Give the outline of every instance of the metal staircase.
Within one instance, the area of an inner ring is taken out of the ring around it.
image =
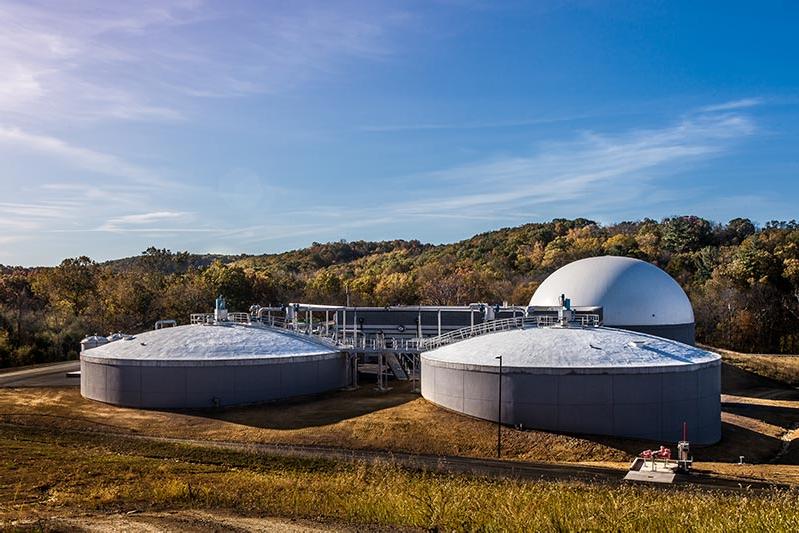
[[[408,381],[408,376],[405,370],[400,363],[395,353],[393,352],[386,352],[384,356],[387,364],[396,378],[401,381]]]

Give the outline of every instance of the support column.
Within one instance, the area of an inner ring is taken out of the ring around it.
[[[412,392],[419,392],[420,388],[417,385],[417,354],[411,352],[412,364]]]
[[[347,365],[349,377],[349,384],[346,390],[354,390],[358,388],[358,358],[357,353],[345,352],[348,358]]]
[[[376,391],[383,392],[387,391],[392,389],[385,386],[384,367],[385,353],[381,351],[378,352],[377,377],[377,384]]]

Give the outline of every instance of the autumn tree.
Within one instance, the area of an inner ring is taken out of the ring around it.
[[[35,275],[33,283],[34,292],[39,296],[46,299],[55,307],[64,308],[74,316],[81,316],[97,295],[97,281],[99,269],[98,265],[87,256],[76,257],[63,260],[60,265],[52,269],[42,270]]]
[[[212,265],[205,270],[202,275],[204,282],[213,294],[225,296],[228,308],[232,311],[246,311],[253,302],[253,296],[252,287],[243,268],[236,266],[227,266],[216,260]]]

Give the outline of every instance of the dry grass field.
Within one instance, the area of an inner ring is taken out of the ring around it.
[[[0,510],[5,521],[47,517],[46,528],[69,529],[84,520],[74,512],[86,513],[93,527],[158,523],[191,530],[236,529],[236,517],[267,516],[311,520],[297,528],[347,529],[354,524],[419,528],[440,526],[450,530],[485,522],[497,530],[510,527],[554,530],[592,524],[600,529],[634,530],[654,525],[643,508],[611,518],[601,502],[656,497],[641,487],[584,486],[579,483],[543,482],[535,484],[408,472],[389,463],[379,468],[357,463],[278,459],[233,452],[143,441],[135,446],[118,440],[120,435],[187,438],[203,441],[284,444],[474,457],[495,456],[495,425],[437,408],[411,391],[408,383],[395,383],[392,391],[379,394],[366,382],[359,390],[266,405],[202,411],[150,411],[115,407],[83,399],[75,387],[0,388],[0,501],[7,502]],[[795,358],[725,353],[722,374],[723,439],[716,445],[694,449],[697,470],[739,479],[743,485],[756,479],[799,486],[799,393],[794,384]],[[601,465],[624,469],[635,453],[659,443],[503,428],[503,455],[505,459]],[[798,510],[795,491],[748,498],[691,490],[686,519],[698,522],[701,513],[711,513],[716,520],[705,529],[753,529],[757,523],[726,511],[723,504],[747,507],[747,512],[778,529],[796,529],[796,515],[777,508]],[[197,518],[196,509],[235,514],[234,518]],[[557,522],[568,507],[585,522]],[[542,510],[526,516],[520,506],[505,501],[524,502]],[[136,519],[106,514],[133,509],[143,511]],[[662,530],[678,526],[666,518]],[[166,510],[184,513],[178,516],[164,516]],[[66,430],[83,430],[81,438]],[[377,487],[380,498],[368,496]],[[463,512],[463,525],[454,521]],[[744,455],[744,465],[735,464]]]
[[[568,482],[529,482],[407,471],[391,463],[366,464],[357,462],[279,458],[193,446],[133,440],[119,437],[60,434],[42,429],[1,426],[0,431],[0,527],[16,527],[64,529],[69,525],[93,530],[111,524],[135,525],[129,516],[141,514],[141,522],[155,530],[179,530],[260,529],[260,517],[269,517],[264,527],[286,524],[279,519],[300,519],[299,527],[312,530],[371,529],[522,531],[611,530],[616,531],[681,531],[700,527],[706,531],[795,531],[799,526],[799,490],[734,491],[709,491],[689,487],[672,491],[649,487]]]
[[[799,356],[759,354],[745,354],[732,351],[705,347],[722,355],[724,362],[758,375],[794,387],[799,387]]]

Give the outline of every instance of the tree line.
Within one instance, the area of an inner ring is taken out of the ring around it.
[[[224,294],[232,311],[244,311],[253,303],[278,305],[298,300],[330,304],[375,305],[420,304],[451,305],[475,302],[526,304],[539,283],[557,268],[577,259],[599,255],[624,255],[652,262],[672,275],[686,291],[695,309],[698,341],[715,346],[750,352],[799,353],[799,225],[795,222],[772,221],[760,227],[741,217],[720,225],[693,215],[655,220],[647,219],[604,226],[587,219],[559,219],[488,232],[454,244],[430,245],[417,241],[349,242],[315,243],[306,249],[258,256],[204,256],[151,247],[137,257],[99,264],[86,257],[69,258],[52,268],[0,267],[0,366],[5,367],[76,358],[80,339],[88,333],[138,332],[152,328],[156,320],[170,317],[187,324],[190,313],[211,311],[216,294]]]

